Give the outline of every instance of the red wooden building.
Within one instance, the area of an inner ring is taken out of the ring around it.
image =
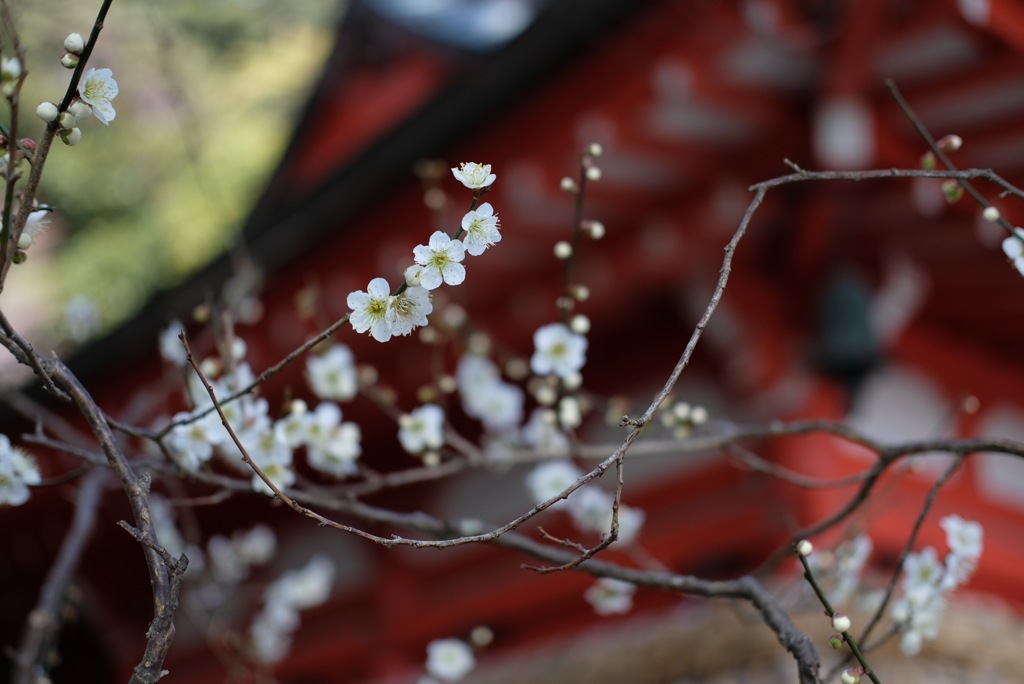
[[[916,168],[926,147],[883,83],[891,77],[934,135],[956,133],[966,141],[954,158],[961,167],[990,167],[1012,181],[1024,181],[1024,13],[1013,0],[825,2],[554,1],[466,3],[442,22],[445,32],[402,21],[401,3],[354,3],[283,161],[244,226],[250,268],[240,277],[227,257],[151,304],[135,321],[80,355],[75,366],[109,414],[149,415],[124,388],[167,376],[149,342],[172,313],[185,317],[207,292],[258,274],[262,318],[240,328],[256,370],[271,365],[315,331],[296,311],[297,293],[317,291],[326,321],[346,313],[345,296],[379,274],[397,281],[411,253],[437,226],[456,223],[468,201],[446,171],[461,160],[491,163],[499,179],[487,197],[501,217],[504,238],[470,271],[466,285],[443,292],[483,330],[526,356],[536,327],[554,319],[564,270],[550,249],[571,232],[574,201],[558,188],[589,142],[602,144],[601,179],[588,186],[585,214],[608,227],[605,239],[582,245],[576,278],[592,292],[579,309],[592,319],[585,379],[594,393],[634,397],[634,412],[658,390],[682,351],[717,282],[724,248],[751,199],[750,184],[791,172],[784,159],[808,169]],[[793,183],[770,191],[738,247],[724,298],[675,394],[708,407],[714,420],[752,424],[777,419],[850,419],[883,442],[978,434],[1024,440],[1024,283],[999,248],[1004,234],[969,201],[947,204],[936,180]],[[276,671],[287,682],[416,681],[427,642],[487,625],[496,639],[481,655],[481,681],[557,681],[557,656],[598,619],[580,596],[591,580],[579,574],[538,575],[520,568],[521,557],[496,549],[390,550],[322,529],[256,496],[197,511],[196,524],[209,534],[270,520],[281,533],[284,556],[326,552],[339,568],[331,603],[305,615],[290,656]],[[747,572],[788,542],[793,531],[837,511],[855,489],[803,489],[742,467],[721,452],[637,458],[630,466],[624,500],[648,515],[640,543],[659,563],[677,572],[724,578]],[[1023,604],[1024,463],[1007,456],[975,454],[940,492],[919,543],[944,547],[937,520],[951,511],[985,525],[985,551],[969,589],[998,596],[1017,611]],[[113,492],[83,569],[82,619],[68,630],[102,666],[94,681],[122,681],[137,657],[149,609],[144,570],[134,543],[112,525],[126,509]],[[505,522],[530,505],[520,474],[480,473],[370,497],[373,504]],[[944,461],[937,455],[892,475],[855,525],[874,538],[873,567],[891,568]],[[633,617],[605,619],[613,644],[636,655],[683,624],[689,634],[665,648],[703,649],[697,612],[678,613],[678,597],[641,590]],[[347,328],[336,335],[398,391],[401,409],[415,408],[414,390],[429,379],[431,350],[410,337],[379,344]],[[761,457],[809,476],[836,479],[865,468],[870,455],[818,434],[750,445]],[[9,565],[12,581],[46,568],[70,509],[56,494],[42,494],[26,507],[0,513],[18,530],[43,517],[45,532],[12,533],[21,554]],[[167,668],[178,681],[223,682],[224,668],[185,609]],[[406,464],[392,423],[365,401],[344,409],[363,429],[365,452],[381,470]],[[576,681],[673,681],[708,676],[709,666],[645,654],[626,673],[589,673]],[[303,389],[297,367],[275,378],[265,390],[272,402]],[[977,185],[1012,224],[1024,214],[1017,202]],[[596,444],[615,444],[624,433],[595,423],[582,434]],[[493,24],[477,24],[484,6],[510,11]],[[449,202],[426,208],[439,186]],[[32,605],[30,591],[4,613]],[[529,669],[536,659],[552,679]],[[622,647],[624,632],[642,636]]]

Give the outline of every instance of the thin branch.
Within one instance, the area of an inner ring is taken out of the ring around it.
[[[62,621],[61,615],[68,589],[95,523],[96,515],[105,485],[109,476],[108,471],[96,469],[84,478],[77,497],[74,517],[41,590],[37,604],[28,617],[17,654],[14,658],[13,684],[33,684],[47,679],[47,668],[45,664],[50,658],[50,650],[56,646],[56,636]]]

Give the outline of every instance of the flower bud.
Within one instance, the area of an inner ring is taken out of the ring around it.
[[[65,53],[61,58],[61,65],[65,68],[70,69],[74,69],[78,66],[79,62],[79,56],[69,53]]]
[[[93,115],[92,107],[88,104],[80,100],[75,100],[70,106],[68,110],[76,119],[81,120],[86,119]]]
[[[23,232],[19,237],[17,247],[22,250],[26,250],[32,245],[33,241],[32,235],[27,232]]]
[[[796,553],[801,556],[806,558],[806,557],[810,556],[813,551],[813,545],[809,540],[803,539],[798,542],[795,546]]]
[[[84,49],[84,41],[82,35],[78,33],[71,33],[65,38],[64,45],[64,49],[69,53],[80,56]]]
[[[37,145],[36,141],[32,138],[28,137],[24,137],[18,140],[18,146],[23,150],[30,155],[34,153],[37,149]]]
[[[589,166],[585,171],[585,175],[588,180],[593,181],[597,181],[601,179],[602,173],[600,168],[596,166]]]
[[[1000,217],[1000,213],[998,209],[994,206],[988,206],[983,210],[982,215],[983,219],[988,222],[992,223],[998,221]]]
[[[842,633],[848,632],[851,627],[851,621],[847,616],[840,614],[835,614],[832,618],[832,626],[835,631]]]
[[[937,141],[937,147],[944,152],[949,153],[956,152],[962,147],[963,141],[960,135],[950,134],[943,137]]]
[[[590,319],[586,316],[582,314],[577,314],[570,320],[570,329],[577,334],[584,335],[588,333],[591,327]]]
[[[852,670],[848,669],[842,673],[841,680],[843,684],[858,684],[860,681],[860,676]]]
[[[65,111],[60,114],[57,120],[60,126],[64,131],[68,131],[75,127],[77,120],[75,116],[69,112]]]
[[[27,259],[27,255],[24,251],[20,250],[16,250],[13,255],[12,260],[14,264],[19,264],[24,263]]]
[[[602,147],[599,143],[595,142],[588,145],[587,150],[587,154],[592,157],[596,157],[600,156],[604,152]]]
[[[562,191],[569,193],[575,193],[577,189],[575,181],[571,178],[567,176],[562,178],[560,182],[560,187]]]
[[[50,123],[56,120],[60,114],[60,113],[56,104],[49,102],[42,102],[37,108],[36,115],[46,123]]]
[[[11,57],[0,60],[0,78],[6,81],[12,81],[16,80],[21,76],[22,70],[21,60],[16,57]]]
[[[833,634],[829,639],[829,643],[832,649],[836,650],[840,650],[844,647],[845,643],[841,635],[837,634]]]
[[[591,220],[583,221],[583,228],[593,240],[597,240],[602,238],[606,232],[605,227],[602,222]]]
[[[567,241],[558,241],[554,247],[554,253],[557,258],[565,261],[571,257],[573,252],[572,247]]]
[[[935,155],[932,151],[928,151],[920,158],[920,167],[924,170],[934,170],[937,166],[937,159]]]
[[[963,196],[963,190],[959,183],[955,180],[950,179],[943,182],[941,186],[942,191],[948,203],[952,204],[958,202]]]
[[[82,135],[80,128],[74,127],[71,130],[61,134],[62,141],[67,145],[71,147],[76,146],[81,141]]]

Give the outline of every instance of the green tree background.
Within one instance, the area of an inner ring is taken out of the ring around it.
[[[14,273],[9,288],[14,323],[45,343],[62,346],[112,327],[136,311],[156,289],[170,287],[227,248],[280,155],[296,116],[332,45],[333,29],[345,5],[324,0],[175,0],[121,0],[114,3],[90,66],[111,68],[121,90],[114,103],[118,115],[107,129],[96,119],[83,124],[83,142],[74,149],[59,145],[48,161],[39,198],[55,208],[50,228]],[[44,125],[33,114],[39,101],[59,101],[71,73],[59,65],[64,37],[74,30],[87,36],[99,3],[79,0],[42,0],[13,7],[29,74],[22,96],[21,132],[37,139]],[[68,314],[75,311],[91,319],[78,326],[68,324]],[[10,54],[9,39],[0,48],[4,55]]]

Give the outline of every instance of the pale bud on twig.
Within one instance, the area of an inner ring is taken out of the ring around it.
[[[943,152],[950,153],[958,151],[962,147],[963,141],[960,135],[950,134],[943,137],[937,141],[937,145]]]
[[[988,206],[983,210],[982,215],[983,219],[988,222],[992,223],[998,221],[1000,217],[1000,213],[998,209],[994,206]]]
[[[43,102],[36,108],[36,115],[42,120],[47,123],[50,123],[56,120],[60,115],[57,105],[51,102]]]
[[[591,220],[587,220],[583,222],[582,227],[592,239],[597,240],[603,237],[606,231],[602,222]]]
[[[77,120],[75,116],[69,112],[65,111],[60,114],[57,120],[62,130],[69,131],[74,128],[77,123]]]
[[[62,141],[67,145],[71,147],[76,146],[81,141],[82,135],[81,129],[76,127],[71,129],[71,130],[61,134]]]
[[[84,49],[84,41],[82,35],[78,33],[71,33],[65,38],[64,45],[64,49],[69,53],[76,55],[80,55]]]
[[[69,53],[65,53],[61,58],[60,62],[63,67],[69,69],[74,69],[78,66],[79,62],[79,56]]]
[[[842,633],[848,632],[851,627],[851,620],[846,616],[842,614],[835,614],[832,618],[832,626],[835,631]]]
[[[603,153],[603,149],[600,143],[595,142],[588,145],[587,150],[587,154],[592,157],[598,157]]]
[[[554,254],[558,259],[565,260],[571,257],[573,252],[571,244],[565,241],[558,241],[554,247]]]
[[[585,175],[588,180],[592,181],[596,181],[600,180],[602,173],[600,168],[596,166],[589,166],[585,171]]]
[[[571,193],[575,193],[577,191],[577,187],[575,181],[571,178],[567,176],[562,178],[560,182],[560,186],[562,191]]]
[[[812,543],[808,540],[805,539],[800,541],[796,545],[796,552],[801,556],[806,558],[806,557],[810,556],[813,551],[813,547]]]

